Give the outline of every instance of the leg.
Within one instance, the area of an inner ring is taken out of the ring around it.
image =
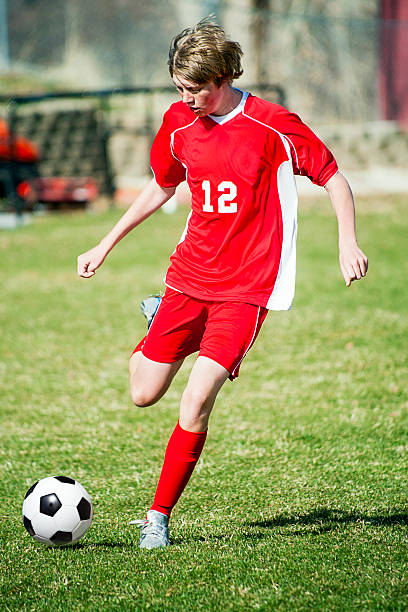
[[[239,303],[217,303],[212,305],[205,322],[205,329],[200,341],[200,354],[193,368],[186,388],[183,394],[180,407],[180,419],[168,443],[163,466],[154,501],[141,532],[140,548],[162,547],[169,545],[168,532],[168,522],[172,509],[178,500],[190,477],[199,458],[205,442],[209,417],[220,389],[228,377],[234,379],[238,374],[240,364],[255,340],[267,312],[265,308]]]
[[[199,458],[206,439],[208,420],[219,390],[228,377],[230,372],[208,357],[198,357],[192,371],[181,401],[180,414],[180,419],[170,439],[167,447],[163,466],[155,497],[151,510],[170,516],[171,511],[185,488]]]
[[[199,356],[196,361],[190,375],[188,383],[181,400],[179,425],[185,430],[192,432],[202,432],[207,429],[209,417],[215,402],[216,397],[222,386],[228,378],[230,374],[225,368],[212,359],[203,356]]]
[[[160,363],[149,359],[142,354],[140,350],[131,356],[129,364],[130,384],[130,390],[132,399],[135,404],[140,407],[144,407],[152,405],[158,401],[165,393],[169,387],[174,377],[180,368],[184,360],[181,359],[173,363]]]
[[[199,350],[199,345],[202,332],[203,319],[202,308],[200,304],[177,291],[168,288],[155,314],[150,320],[151,324],[148,333],[139,343],[130,359],[129,367],[130,373],[130,387],[132,399],[137,406],[148,406],[154,404],[164,395],[187,355]],[[146,308],[141,309],[146,313]]]

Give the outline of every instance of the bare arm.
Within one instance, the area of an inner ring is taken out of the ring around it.
[[[153,178],[137,198],[112,229],[101,241],[98,245],[78,257],[78,275],[84,278],[89,278],[94,275],[97,268],[101,266],[107,255],[119,241],[138,225],[164,204],[175,192],[175,188],[161,188]]]
[[[339,245],[339,258],[340,266],[346,285],[350,287],[351,281],[360,279],[366,275],[368,267],[368,260],[366,256],[359,247],[357,242],[355,222],[355,211],[353,197],[351,189],[345,177],[339,172],[327,182],[325,186],[336,214],[338,223]]]

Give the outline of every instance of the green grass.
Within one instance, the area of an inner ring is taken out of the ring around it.
[[[177,419],[179,398],[194,359],[189,357],[165,398],[155,407],[140,410],[132,406],[127,389],[127,358],[146,327],[137,306],[142,297],[159,288],[171,252],[184,226],[185,210],[171,217],[158,213],[121,243],[91,281],[75,277],[75,256],[95,243],[111,226],[120,212],[39,217],[32,226],[0,234],[1,281],[0,446],[0,601],[2,610],[291,610],[404,610],[408,609],[407,550],[408,385],[407,376],[407,275],[406,241],[408,222],[404,198],[360,200],[359,239],[370,260],[369,277],[346,290],[337,267],[336,222],[328,204],[305,205],[300,220],[296,301],[291,312],[270,314],[255,345],[242,366],[240,379],[223,387],[212,416],[207,444],[193,477],[174,512],[172,526],[173,547],[159,551],[139,551],[137,530],[127,526],[130,519],[143,517],[154,492],[166,443]],[[35,480],[53,474],[73,475],[89,490],[94,502],[94,523],[85,538],[73,548],[49,549],[35,543],[23,529],[20,512],[24,493]]]

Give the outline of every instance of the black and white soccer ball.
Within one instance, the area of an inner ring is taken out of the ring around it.
[[[23,504],[22,512],[24,526],[34,539],[48,545],[64,545],[71,544],[79,540],[88,530],[92,522],[93,510],[91,498],[85,488],[74,479],[62,476],[44,478],[31,486],[27,492]]]

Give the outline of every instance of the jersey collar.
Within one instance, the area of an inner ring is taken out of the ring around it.
[[[215,122],[221,125],[229,121],[243,111],[246,101],[249,95],[249,92],[245,92],[237,88],[233,88],[242,93],[241,99],[238,105],[231,111],[227,114],[222,116],[208,114],[210,115],[206,115]]]

